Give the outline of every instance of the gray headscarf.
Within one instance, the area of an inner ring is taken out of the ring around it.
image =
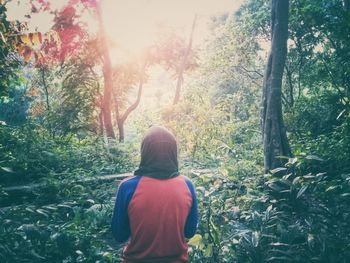
[[[159,179],[166,179],[176,177],[179,173],[178,168],[177,149],[177,145],[176,140],[173,134],[165,128],[160,126],[153,126],[148,130],[143,139],[141,146],[141,161],[138,169],[133,173],[136,175],[147,176]]]

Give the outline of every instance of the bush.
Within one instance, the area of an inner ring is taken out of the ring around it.
[[[133,165],[133,160],[125,149],[122,149],[115,144],[111,146],[106,146],[102,139],[92,135],[80,138],[75,135],[60,137],[52,137],[47,131],[31,123],[29,123],[18,128],[5,125],[0,125],[0,166],[4,168],[0,172],[3,184],[22,183],[32,182],[50,175],[55,176],[64,175],[68,177],[69,173],[82,176],[101,174],[108,174],[128,171]]]
[[[22,205],[1,211],[0,223],[2,226],[0,229],[0,262],[102,262],[119,262],[119,260],[112,260],[120,257],[119,246],[114,243],[111,236],[110,227],[110,221],[112,214],[112,208],[114,201],[111,197],[115,195],[116,187],[113,187],[109,184],[100,184],[97,186],[86,186],[80,184],[72,183],[70,186],[59,189],[55,202],[44,205],[39,205],[38,202],[34,202],[30,205]]]
[[[223,176],[217,173],[195,177],[200,207],[201,218],[200,223],[199,234],[189,242],[192,246],[191,262],[346,262],[350,257],[349,251],[350,237],[350,209],[348,204],[350,196],[350,174],[335,177],[326,173],[309,173],[304,170],[304,163],[321,162],[314,156],[300,157],[300,161],[292,158],[285,168],[276,169],[273,174],[268,174],[263,177],[250,177],[238,180],[236,176]],[[279,171],[285,171],[285,175],[281,176]]]

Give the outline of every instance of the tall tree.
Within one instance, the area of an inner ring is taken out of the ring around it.
[[[123,142],[125,137],[124,126],[125,122],[131,113],[137,108],[140,103],[143,89],[143,85],[145,81],[146,69],[147,65],[147,61],[145,60],[144,64],[140,66],[136,65],[136,63],[121,65],[114,70],[116,76],[115,77],[114,97],[114,101],[115,113],[118,129],[119,137],[119,142]],[[134,87],[136,83],[138,84],[137,91],[136,99],[128,106],[125,105],[126,97],[122,103],[123,93],[128,93],[129,89]],[[124,109],[124,112],[121,111]]]
[[[264,154],[264,167],[266,172],[272,169],[282,166],[285,162],[279,156],[292,156],[291,150],[286,133],[286,130],[283,119],[282,106],[281,100],[282,94],[282,80],[287,52],[288,26],[289,0],[272,0],[271,17],[271,48],[268,56],[268,60],[264,76],[262,103],[262,113],[261,111]]]
[[[193,37],[195,27],[197,18],[197,15],[195,15],[192,26],[189,40],[188,45],[186,49],[181,63],[178,72],[177,81],[174,99],[173,102],[174,105],[178,103],[180,99],[181,88],[183,83],[183,74],[186,67],[189,55],[192,47]]]
[[[116,108],[116,113],[117,123],[119,134],[119,142],[124,142],[125,136],[124,125],[126,120],[129,116],[131,112],[135,110],[138,106],[141,100],[141,98],[143,87],[143,82],[144,84],[143,78],[144,77],[140,76],[138,88],[137,96],[135,101],[125,110],[123,114],[120,113],[118,108],[118,104],[119,103],[115,102]],[[116,99],[115,99],[116,101],[118,100]]]
[[[119,136],[119,142],[123,142],[125,137],[124,125],[126,120],[133,111],[138,107],[140,103],[143,90],[143,86],[146,80],[147,75],[146,74],[148,67],[152,64],[152,60],[147,54],[141,63],[133,62],[120,65],[115,68],[115,83],[113,91],[114,93],[114,103],[116,120],[118,128]],[[134,89],[137,84],[137,94],[135,99],[128,107],[126,104],[127,99],[126,97],[130,89]]]
[[[102,109],[103,121],[107,137],[115,138],[115,134],[113,129],[112,120],[111,107],[111,103],[113,84],[113,77],[112,66],[110,56],[109,49],[107,45],[106,38],[101,11],[101,7],[100,4],[97,4],[97,16],[99,25],[99,29],[103,62],[104,89],[102,102],[101,109]]]

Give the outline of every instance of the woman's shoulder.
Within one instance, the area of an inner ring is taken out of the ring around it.
[[[179,176],[184,180],[191,191],[191,193],[194,189],[195,188],[193,183],[191,179],[188,177],[184,175],[180,174]]]
[[[137,185],[139,181],[141,178],[141,176],[133,175],[134,176],[130,176],[124,179],[120,182],[119,187],[128,187],[132,186]]]

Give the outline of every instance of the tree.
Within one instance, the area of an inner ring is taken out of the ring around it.
[[[125,138],[125,134],[124,127],[125,122],[129,116],[138,106],[141,100],[142,92],[146,77],[146,73],[148,66],[150,66],[153,61],[153,59],[150,54],[150,50],[147,50],[145,56],[142,60],[140,65],[134,61],[130,63],[122,64],[115,68],[114,73],[115,77],[114,80],[115,82],[113,91],[114,95],[114,103],[116,120],[118,128],[119,136],[119,142],[123,142]],[[130,88],[132,88],[137,84],[137,92],[136,99],[128,106],[125,105],[124,101],[126,101],[125,94],[129,92]],[[121,112],[122,108],[125,108],[123,113]]]
[[[143,88],[144,81],[142,76],[140,76],[139,79],[138,90],[136,100],[125,110],[123,114],[120,114],[118,107],[118,103],[117,102],[115,103],[116,107],[116,113],[117,123],[119,134],[119,142],[123,142],[125,138],[124,125],[126,120],[129,116],[131,112],[135,110],[138,106],[140,102]]]
[[[8,21],[7,14],[7,10],[5,4],[2,4],[0,0],[0,62],[0,97],[8,95],[8,89],[12,82],[17,81],[17,70],[20,64],[16,56],[13,56],[14,51],[15,53],[16,47],[15,38],[9,36],[15,35],[20,33],[23,28],[23,24],[17,21],[12,22]]]
[[[287,52],[288,26],[289,0],[272,0],[271,19],[271,48],[268,56],[268,60],[264,76],[262,103],[262,110],[261,114],[262,122],[262,129],[264,153],[264,167],[266,172],[272,169],[282,166],[284,162],[281,156],[285,156],[289,157],[292,155],[286,132],[286,130],[283,119],[281,98],[282,96],[282,81],[283,73]]]
[[[176,79],[175,96],[174,94],[173,105],[177,104],[180,99],[181,92],[181,88],[183,83],[183,75],[186,70],[194,68],[196,66],[195,55],[194,51],[192,47],[193,37],[197,17],[195,15],[193,22],[190,34],[190,38],[188,43],[181,37],[177,35],[174,31],[170,30],[165,30],[160,33],[159,38],[155,46],[155,58],[157,62],[161,65],[168,71],[173,72],[173,78]]]
[[[104,89],[102,102],[101,109],[102,109],[103,121],[107,137],[115,138],[115,134],[113,129],[112,120],[111,103],[113,83],[112,67],[109,50],[106,40],[106,36],[105,31],[103,25],[103,21],[101,11],[101,7],[99,3],[96,8],[100,34],[100,38],[102,50],[103,67],[104,85]]]
[[[188,59],[192,46],[194,30],[196,25],[197,15],[195,15],[192,26],[190,36],[188,45],[183,56],[182,61],[179,67],[178,72],[177,81],[174,99],[173,102],[174,105],[178,103],[180,99],[181,88],[183,83],[183,75],[185,68],[187,64]]]

